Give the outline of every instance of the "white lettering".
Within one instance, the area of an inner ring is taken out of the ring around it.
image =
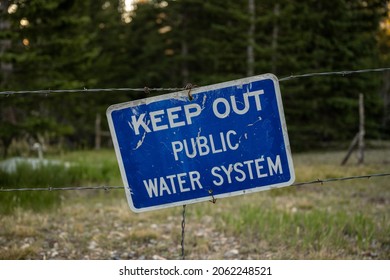
[[[213,154],[222,152],[223,151],[221,147],[221,149],[216,149],[215,146],[213,135],[211,135],[209,136],[210,140],[211,150]]]
[[[221,186],[226,183],[227,184],[232,184],[236,182],[243,182],[249,178],[249,180],[260,179],[269,176],[273,176],[279,174],[283,174],[281,162],[280,155],[277,155],[274,159],[268,156],[265,161],[264,157],[263,157],[252,160],[249,160],[242,162],[231,163],[227,165],[216,166],[211,169],[211,174],[214,178],[213,183],[216,186]]]
[[[241,102],[236,101],[236,96],[232,95],[230,97],[230,102],[226,99],[221,97],[214,100],[213,105],[213,111],[215,116],[221,119],[225,118],[229,116],[231,112],[231,110],[235,113],[239,115],[244,115],[249,111],[250,107],[249,97],[254,97],[257,111],[261,111],[262,109],[260,95],[264,94],[264,90],[260,90],[256,91],[250,92],[243,94],[243,108],[239,109],[237,104]]]
[[[269,168],[269,172],[271,176],[275,173],[276,174],[283,174],[282,166],[281,164],[280,155],[277,155],[275,160],[276,162],[274,163],[271,158],[269,158],[268,156],[267,161]]]
[[[259,90],[257,91],[249,92],[248,94],[249,96],[253,96],[255,99],[255,100],[257,111],[261,111],[262,110],[261,103],[259,95],[260,95],[264,94],[264,90]]]
[[[185,113],[187,122],[189,125],[192,124],[192,118],[200,115],[201,111],[201,109],[200,105],[196,103],[192,103],[192,104],[185,105],[184,108]],[[196,110],[191,110],[191,109],[195,109]]]
[[[211,169],[211,172],[214,177],[218,177],[219,180],[217,181],[218,180],[213,180],[213,184],[216,186],[220,186],[224,183],[223,176],[217,173],[218,171],[222,171],[220,170],[222,169],[216,166]]]
[[[233,130],[231,130],[226,133],[226,137],[227,143],[230,149],[233,150],[237,150],[239,146],[239,145],[237,142],[234,146],[232,145],[230,135],[232,134],[237,135],[237,133]]]
[[[237,135],[236,131],[230,129],[227,133],[220,132],[219,137],[214,138],[212,134],[205,136],[198,136],[194,138],[186,139],[179,141],[174,141],[171,143],[172,149],[173,154],[176,161],[178,161],[180,157],[194,158],[197,156],[205,156],[211,153],[213,154],[218,153],[225,152],[228,150],[237,150],[239,147],[239,141],[234,142],[232,135]]]
[[[246,173],[241,169],[244,165],[242,163],[238,162],[234,164],[234,170],[235,172],[240,174],[241,176],[242,177],[238,176],[235,176],[236,181],[241,182],[245,181],[246,177]]]
[[[182,178],[188,174],[184,173],[179,173],[181,174],[177,174],[178,184],[179,182],[179,188],[181,192],[185,192],[190,191],[190,188],[184,188],[184,186],[182,186],[186,183],[185,179]]]
[[[147,191],[150,198],[154,197],[153,196],[153,195],[157,197],[158,195],[158,191],[157,178],[154,178],[153,181],[150,178],[148,181],[144,180],[143,181],[145,187]]]
[[[175,120],[179,118],[179,115],[173,113],[176,112],[180,111],[183,109],[180,107],[175,107],[171,108],[168,108],[167,111],[168,118],[170,127],[172,128],[177,127],[184,126],[185,124],[185,122],[183,121],[175,122]]]
[[[139,127],[142,126],[146,132],[151,132],[150,128],[148,126],[144,121],[145,113],[144,113],[140,115],[138,120],[137,121],[136,116],[132,115],[131,117],[132,121],[132,123],[134,130],[135,134],[138,135],[140,134]]]
[[[177,175],[170,175],[165,177],[170,180],[171,187],[172,189],[172,191],[175,195],[176,191],[175,183],[174,179],[176,176]]]
[[[135,135],[139,135],[141,126],[147,133],[154,131],[166,130],[166,129],[178,127],[186,125],[191,125],[193,122],[193,118],[199,116],[201,112],[201,108],[199,104],[194,103],[185,105],[183,107],[184,109],[185,119],[180,119],[179,111],[182,111],[182,107],[173,107],[166,110],[160,110],[149,112],[149,118],[151,125],[149,128],[149,122],[146,121],[146,113],[143,113],[138,116],[134,115],[131,116],[131,124],[129,121],[129,125],[134,131]]]
[[[213,111],[215,115],[215,116],[221,119],[226,118],[230,113],[230,106],[228,101],[224,98],[217,98],[213,103]],[[223,103],[224,107],[224,109],[221,114],[218,109],[218,105],[219,103]]]
[[[242,162],[247,165],[249,175],[251,180],[253,179],[253,174],[251,165],[254,161],[253,160],[249,160],[249,161]]]
[[[231,101],[232,105],[232,108],[234,112],[240,115],[246,114],[248,111],[250,107],[248,100],[248,94],[244,94],[243,96],[244,102],[244,108],[240,110],[239,110],[237,106],[237,102],[235,97],[234,95],[230,96]]]
[[[171,192],[164,178],[162,177],[160,177],[160,190],[159,195],[162,196],[164,195],[164,190],[169,196],[171,193]]]
[[[262,162],[264,162],[264,157],[262,157],[260,158],[255,160],[255,167],[257,175],[257,178],[267,177],[269,175],[267,174],[263,174],[262,175],[261,170],[265,167],[259,164]]]
[[[210,149],[208,145],[208,141],[206,137],[205,136],[201,136],[196,138],[198,146],[199,154],[201,156],[207,155],[209,153]]]
[[[157,110],[159,111],[154,111],[149,113],[150,118],[151,120],[153,131],[157,131],[167,129],[168,127],[168,125],[163,125],[159,126],[158,123],[159,123],[163,120],[157,115],[162,115],[164,114],[164,110]]]
[[[193,124],[194,118],[199,116],[201,114],[202,110],[201,106],[195,102],[187,105],[169,108],[165,110],[163,109],[149,112],[147,117],[145,112],[138,116],[134,115],[131,116],[131,122],[129,122],[129,126],[134,130],[135,135],[139,135],[141,132],[141,128],[147,133],[154,131],[159,131]],[[228,117],[232,111],[239,115],[244,115],[249,111],[251,106],[250,97],[254,98],[257,111],[262,111],[262,106],[260,96],[264,94],[264,89],[242,94],[243,102],[238,101],[234,95],[231,95],[229,99],[221,97],[214,100],[212,107],[213,112],[216,117],[220,119],[223,119]],[[185,116],[181,117],[180,111],[184,111]],[[238,106],[238,103],[242,103],[242,106]],[[148,126],[151,122],[151,127]]]
[[[188,158],[193,158],[197,155],[196,144],[195,139],[193,138],[191,138],[191,141],[190,141],[192,145],[191,144],[192,148],[192,153],[189,152],[189,147],[188,149],[187,141],[183,141],[185,150],[185,154],[186,154]]]
[[[195,182],[200,190],[201,189],[203,188],[202,185],[199,180],[200,180],[200,173],[197,171],[192,171],[190,172],[189,173],[190,183],[191,185],[191,189],[194,190],[196,189]]]
[[[231,176],[231,172],[233,171],[232,164],[229,164],[228,168],[226,168],[226,167],[222,165],[221,167],[223,171],[224,171],[227,176],[228,182],[230,184],[232,183]]]
[[[174,157],[176,161],[178,160],[178,156],[177,153],[183,151],[183,146],[182,142],[178,141],[175,141],[171,143],[174,155]]]
[[[203,189],[201,181],[201,174],[197,171],[191,171],[187,173],[174,174],[163,177],[156,177],[152,179],[142,180],[148,195],[149,198],[166,196],[172,195],[177,193],[177,191],[183,192],[187,192],[193,190],[199,189]],[[185,180],[187,176],[190,180]]]

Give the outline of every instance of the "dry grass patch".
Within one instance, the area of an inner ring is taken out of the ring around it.
[[[390,198],[389,177],[383,177],[285,188],[221,199],[214,204],[209,202],[186,205],[185,246],[186,259],[390,259]],[[0,258],[7,259],[154,259],[181,259],[181,238],[182,206],[138,214],[130,212],[123,190],[113,190],[107,193],[103,191],[69,192],[61,206],[44,212],[36,212],[20,209],[0,217]],[[367,151],[365,166],[356,166],[352,160],[347,166],[339,166],[345,152],[299,154],[293,156],[298,181],[302,181],[388,172],[390,165],[383,160],[390,157],[389,150]],[[96,154],[91,152],[86,154],[97,162],[109,153]],[[105,162],[114,162],[111,157]],[[116,177],[109,180],[116,181]]]

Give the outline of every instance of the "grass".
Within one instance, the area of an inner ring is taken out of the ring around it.
[[[115,159],[105,156],[109,154],[105,151],[100,153],[88,152],[76,152],[63,155],[58,158],[64,162],[70,162],[71,164],[68,168],[63,165],[53,165],[41,166],[35,169],[26,164],[21,164],[17,166],[16,172],[12,173],[7,173],[0,170],[0,188],[47,188],[66,187],[95,184],[99,184],[108,185],[114,182],[118,182],[119,174]],[[0,213],[6,214],[11,212],[18,208],[31,209],[35,211],[40,211],[50,209],[59,206],[64,198],[64,194],[56,191],[49,192],[45,191],[33,192],[17,192],[1,193],[0,200]]]
[[[21,248],[13,247],[6,250],[0,252],[0,260],[22,260],[29,259],[32,255],[36,254],[36,248],[29,247],[25,248]]]
[[[206,202],[188,205],[186,209],[185,245],[187,259],[221,259],[225,258],[258,259],[390,259],[390,177],[373,178],[285,188],[216,200],[216,204]],[[68,192],[62,200],[62,205],[56,207],[56,211],[45,209],[35,213],[33,208],[19,206],[0,216],[0,259],[50,258],[69,259],[152,258],[156,255],[169,259],[180,259],[181,223],[182,207],[177,207],[138,214],[131,213],[128,208],[123,189],[108,192],[98,191]],[[389,172],[390,150],[367,150],[365,166],[357,166],[352,157],[346,166],[339,166],[345,152],[309,153],[294,155],[294,164],[298,182],[337,177]],[[77,163],[81,168],[72,175],[74,181],[61,182],[68,184],[121,185],[114,151],[84,151],[64,154],[59,159]],[[232,249],[237,249],[238,255],[226,254]]]
[[[327,258],[338,258],[338,252],[346,251],[352,254],[357,250],[364,252],[371,250],[371,246],[379,234],[383,239],[390,228],[388,227],[376,229],[374,220],[362,213],[357,213],[349,215],[342,211],[334,212],[325,211],[318,209],[290,212],[273,209],[264,209],[254,206],[244,206],[239,209],[237,216],[232,216],[228,214],[224,215],[223,219],[226,223],[225,227],[234,235],[244,235],[255,243],[265,239],[269,247],[282,247],[286,248],[281,258],[289,258],[298,254],[307,255],[314,258],[327,256],[322,252],[330,247],[334,253],[330,255],[328,252]],[[254,253],[259,248],[253,247]]]
[[[346,258],[350,259],[371,258],[390,259],[390,220],[390,199],[389,178],[380,178],[349,181],[314,185],[301,187],[287,187],[240,197],[224,199],[229,202],[218,201],[219,205],[214,214],[218,230],[232,236],[241,236],[241,252],[249,257],[262,258],[272,254],[272,258],[285,259],[307,258],[312,259],[333,259]],[[320,153],[299,154],[294,157],[295,168],[298,182],[339,177],[388,172],[390,167],[386,161],[390,154],[388,150],[367,152],[366,166],[357,166],[352,162],[348,165],[343,167],[339,166],[343,153],[336,152],[324,154]],[[210,213],[214,209],[197,207],[195,215],[199,218]]]

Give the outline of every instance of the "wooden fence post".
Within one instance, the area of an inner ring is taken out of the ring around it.
[[[357,156],[358,160],[358,164],[360,165],[364,163],[364,152],[365,146],[364,142],[365,130],[365,123],[364,102],[364,97],[362,93],[360,93],[359,96],[359,131],[355,136],[352,141],[348,149],[348,151],[341,163],[341,165],[345,165],[356,146],[358,147],[358,154]]]
[[[98,112],[96,115],[95,122],[95,150],[100,150],[101,146],[101,138],[102,134],[101,127],[101,116]]]
[[[365,121],[364,102],[364,97],[362,93],[360,93],[359,96],[359,127],[358,156],[358,164],[360,165],[364,163],[364,152],[365,146],[364,142],[365,130]]]

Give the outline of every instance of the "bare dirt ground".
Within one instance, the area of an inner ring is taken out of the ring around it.
[[[59,259],[63,260],[74,259],[78,260],[89,259],[101,260],[118,259],[182,259],[182,207],[178,207],[140,214],[135,214],[131,212],[124,198],[120,195],[102,194],[70,199],[59,208],[50,212],[36,213],[21,211],[0,218],[0,259]],[[226,213],[234,215],[235,203],[253,204],[253,199],[264,205],[270,202],[270,195],[254,194],[258,197],[243,198],[244,201],[223,199],[214,204],[208,202],[195,205],[187,205],[184,236],[185,259],[301,259],[388,259],[390,255],[390,237],[382,233],[389,227],[388,220],[390,201],[388,193],[383,196],[377,195],[361,199],[366,205],[356,206],[370,208],[370,215],[378,216],[378,232],[366,230],[366,220],[358,221],[370,237],[370,244],[358,247],[359,242],[366,243],[363,236],[353,235],[355,230],[343,225],[340,229],[330,224],[326,226],[326,221],[315,221],[306,235],[318,234],[305,243],[306,233],[300,234],[300,229],[306,230],[299,220],[293,225],[289,224],[280,226],[280,233],[276,240],[259,238],[244,227],[240,233],[229,230],[232,225],[226,224],[226,220],[218,218]],[[291,215],[313,211],[317,206],[332,215],[332,206],[323,207],[316,196],[326,197],[320,186],[294,195],[272,197],[272,202]],[[328,231],[352,231],[343,235],[339,245],[332,247],[327,244],[322,245],[317,242],[327,241],[330,237],[321,235],[321,230]],[[351,208],[350,203],[341,197],[345,207]],[[292,233],[286,229],[292,226],[297,228]],[[298,236],[298,244],[291,241]],[[352,194],[355,200],[359,192]],[[323,229],[314,229],[319,226]]]
[[[126,201],[120,200],[116,203],[108,206],[98,202],[87,208],[83,202],[67,205],[56,211],[49,213],[32,213],[21,211],[13,215],[0,218],[2,226],[0,238],[1,259],[135,259],[182,259],[182,253],[181,239],[182,235],[182,208],[178,207],[173,211],[159,211],[162,213],[146,214],[132,214],[128,208]],[[194,259],[240,259],[239,240],[232,236],[227,236],[214,228],[212,217],[206,216],[194,224],[187,216],[185,227],[185,237],[184,242],[185,258]]]
[[[220,199],[215,204],[208,202],[186,205],[184,250],[186,259],[375,259],[390,259],[390,177],[382,177],[296,187],[289,187],[278,190]],[[101,191],[83,191],[64,194],[63,203],[54,209],[40,212],[18,209],[10,215],[0,215],[0,259],[95,259],[99,260],[120,259],[182,259],[182,206],[138,214],[130,212],[123,189],[107,192]],[[297,182],[329,178],[389,172],[389,149],[367,154],[367,164],[363,167],[352,164],[341,168],[338,164],[344,153],[299,155],[295,157]]]

